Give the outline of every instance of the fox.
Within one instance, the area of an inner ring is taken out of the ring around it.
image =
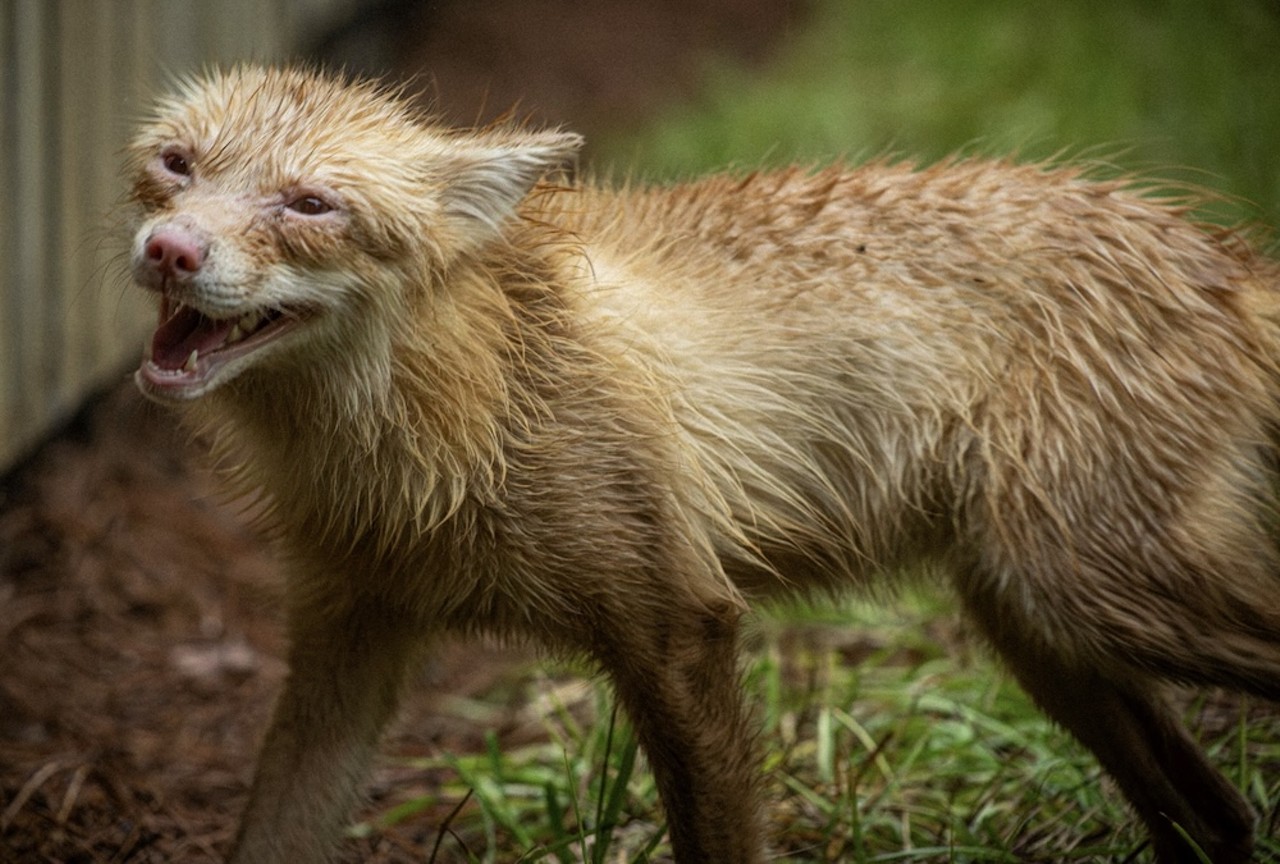
[[[237,494],[255,494],[284,568],[289,673],[273,713],[229,860],[238,864],[329,861],[408,678],[442,636],[490,634],[594,662],[630,720],[658,787],[676,863],[759,864],[770,857],[757,729],[743,686],[738,644],[754,606],[776,598],[827,600],[932,574],[1034,702],[1093,754],[1145,825],[1160,864],[1248,862],[1256,839],[1252,809],[1191,738],[1168,700],[1167,686],[1219,687],[1280,701],[1280,564],[1276,520],[1280,465],[1280,267],[1247,232],[1203,226],[1186,199],[1076,164],[964,156],[925,166],[899,160],[731,171],[664,185],[597,178],[577,168],[580,135],[512,120],[462,130],[441,124],[402,87],[304,65],[239,65],[180,79],[126,148],[128,272],[157,306],[157,324],[134,377],[138,388],[203,436]]]

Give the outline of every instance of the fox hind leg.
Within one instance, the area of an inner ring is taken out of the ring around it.
[[[1004,602],[993,582],[972,579],[962,592],[969,613],[1019,682],[1041,709],[1092,751],[1104,769],[1112,776],[1149,829],[1158,861],[1162,864],[1197,864],[1201,860],[1177,829],[1185,831],[1216,864],[1243,864],[1251,859],[1254,814],[1239,793],[1212,765],[1156,691],[1153,683],[1136,674],[1121,675],[1088,665],[1074,646],[1055,645],[1041,622],[1022,604]]]

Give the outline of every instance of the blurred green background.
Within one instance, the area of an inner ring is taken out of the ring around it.
[[[750,70],[725,62],[709,61],[707,85],[698,97],[668,110],[642,132],[607,136],[598,153],[617,166],[634,166],[642,176],[668,178],[732,164],[749,167],[801,160],[857,159],[888,155],[933,160],[955,151],[1041,159],[1055,155],[1108,161],[1143,175],[1204,186],[1237,199],[1219,218],[1280,223],[1280,9],[1275,0],[1081,0],[822,0],[769,64]]]

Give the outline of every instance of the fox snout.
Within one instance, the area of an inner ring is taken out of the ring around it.
[[[163,293],[188,294],[192,284],[208,266],[211,246],[209,235],[194,226],[176,220],[155,225],[140,232],[135,248],[132,262],[135,280],[143,287]]]
[[[163,281],[187,278],[201,269],[207,252],[207,243],[190,231],[167,225],[152,232],[144,244],[142,265]]]

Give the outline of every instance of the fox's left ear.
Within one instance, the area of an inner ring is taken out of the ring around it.
[[[497,233],[520,201],[541,177],[572,162],[584,139],[576,133],[553,131],[535,133],[515,132],[499,137],[479,136],[461,147],[447,163],[444,178],[443,203],[446,214],[458,220],[466,232]]]

